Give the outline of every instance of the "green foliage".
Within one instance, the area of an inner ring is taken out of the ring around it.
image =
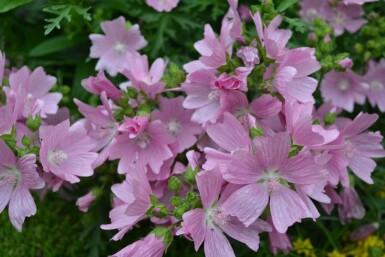
[[[27,4],[33,1],[31,0],[3,0],[1,1],[0,2],[0,13],[4,13],[13,9]]]

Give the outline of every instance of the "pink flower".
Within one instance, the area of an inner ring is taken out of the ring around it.
[[[115,196],[114,201],[114,207],[110,212],[111,224],[102,225],[101,228],[105,230],[110,230],[117,229],[120,231],[111,239],[116,240],[120,240],[136,223],[146,217],[146,211],[151,207],[150,196],[152,192],[150,185],[146,177],[145,171],[142,167],[138,166],[131,166],[128,175],[123,183],[113,185],[111,189]]]
[[[273,86],[273,90],[277,91],[287,100],[294,99],[302,103],[314,102],[313,94],[318,84],[318,81],[309,75],[317,71],[322,67],[316,59],[314,55],[315,49],[311,48],[303,48],[300,48],[289,50],[278,58],[279,65],[276,64],[270,65],[264,76],[264,80],[271,78],[272,74],[275,72]]]
[[[162,92],[166,84],[161,81],[165,69],[168,64],[163,59],[159,58],[155,60],[150,69],[149,69],[147,57],[146,55],[140,56],[139,55],[132,58],[128,69],[124,69],[122,72],[131,82],[133,87],[140,91],[144,92],[151,98],[155,98],[155,95]]]
[[[354,108],[354,103],[363,104],[365,100],[364,90],[360,84],[360,80],[355,73],[348,69],[347,72],[337,72],[331,71],[327,73],[321,83],[321,94],[325,102],[330,101],[334,106],[342,108],[349,112],[352,112]]]
[[[96,70],[106,70],[111,76],[115,76],[120,68],[127,68],[132,57],[138,54],[137,51],[141,49],[147,45],[147,42],[140,33],[139,26],[135,25],[128,29],[126,29],[126,20],[122,16],[114,20],[102,22],[101,27],[105,35],[99,34],[92,34],[89,36],[92,42],[92,46],[90,50],[90,58],[100,58],[96,66]]]
[[[11,132],[12,128],[13,124],[14,126],[17,119],[17,117],[15,117],[13,107],[9,104],[8,104],[4,106],[0,106],[0,135],[7,134],[8,134]]]
[[[353,121],[348,123],[343,129],[340,134],[340,136],[336,143],[337,144],[341,142],[344,145],[343,152],[347,161],[348,165],[355,175],[366,182],[372,184],[371,174],[374,170],[376,166],[376,162],[370,158],[380,158],[385,157],[385,151],[381,143],[383,138],[380,132],[376,132],[362,133],[378,120],[378,114],[367,114],[361,112]]]
[[[291,145],[289,133],[279,133],[272,137],[255,138],[253,142],[255,155],[251,152],[240,150],[233,153],[233,158],[229,167],[224,174],[224,178],[232,184],[245,185],[232,194],[223,205],[223,209],[229,214],[237,217],[247,226],[253,223],[264,211],[270,199],[270,209],[273,223],[278,232],[282,233],[286,232],[287,228],[296,222],[300,222],[302,218],[312,217],[306,205],[297,193],[288,187],[289,183],[296,185],[309,185],[326,181],[326,174],[315,161],[313,156],[309,153],[303,152],[296,156],[288,158]]]
[[[83,79],[81,83],[84,88],[88,91],[94,94],[99,95],[104,91],[106,92],[108,98],[109,98],[116,102],[119,102],[120,98],[121,98],[122,94],[118,88],[110,81],[106,78],[104,73],[101,69],[98,73],[97,77],[90,77],[86,79]]]
[[[237,56],[242,59],[246,67],[254,67],[255,65],[260,63],[260,58],[259,60],[258,52],[257,48],[249,46],[244,46],[240,48],[237,53]]]
[[[339,204],[339,209],[338,207],[339,215],[342,224],[346,224],[344,223],[349,222],[353,218],[357,219],[361,219],[364,217],[365,213],[365,209],[357,193],[354,188],[345,188],[341,191],[340,195],[342,200],[342,204]]]
[[[36,162],[36,156],[32,154],[28,154],[18,159],[15,156],[11,149],[0,139],[0,214],[9,203],[8,213],[12,224],[18,231],[21,231],[25,218],[36,214],[36,206],[33,198],[29,190],[32,189],[42,189],[45,185],[44,181],[39,176],[36,170],[37,167]]]
[[[109,159],[120,159],[118,167],[118,173],[126,173],[132,164],[141,165],[144,167],[148,164],[155,173],[159,173],[161,167],[164,161],[172,157],[174,155],[168,145],[174,143],[174,138],[169,133],[165,124],[158,120],[150,122],[148,122],[148,117],[139,116],[134,118],[126,118],[123,124],[118,128],[122,133],[116,137],[115,141],[112,146],[111,145]]]
[[[348,58],[345,58],[339,62],[339,64],[343,69],[352,68],[353,64],[353,63],[352,59],[351,59],[347,57]]]
[[[77,199],[76,204],[82,212],[87,212],[90,205],[96,198],[96,196],[91,192],[90,192],[85,195]]]
[[[213,72],[205,70],[200,70],[189,74],[187,82],[183,83],[182,88],[188,94],[184,101],[183,106],[188,109],[196,109],[192,117],[192,120],[203,124],[210,121],[214,122],[230,107],[232,102],[236,102],[238,98],[244,97],[244,94],[238,90],[233,88],[238,88],[237,83],[224,83],[227,81],[221,81],[226,77],[216,78]],[[233,80],[232,82],[237,82]]]
[[[366,3],[379,1],[377,0],[343,0],[343,3],[346,5],[362,5]]]
[[[346,5],[343,3],[339,3],[335,8],[327,6],[323,11],[323,16],[325,19],[331,26],[334,30],[335,36],[339,36],[343,34],[344,30],[354,33],[360,29],[367,21],[364,19],[360,19],[359,17],[364,14],[362,6],[358,5]]]
[[[202,55],[197,61],[193,61],[188,63],[183,66],[185,70],[189,73],[191,73],[200,69],[216,69],[225,64],[226,64],[226,48],[224,42],[218,40],[211,26],[206,23],[204,30],[204,39],[199,41],[194,44],[194,48]]]
[[[283,251],[285,254],[292,250],[292,245],[288,236],[286,233],[279,233],[275,228],[272,221],[271,217],[266,218],[267,223],[271,225],[272,229],[273,230],[268,233],[269,239],[269,247],[273,254],[276,255],[279,251]]]
[[[71,183],[76,183],[80,181],[78,177],[85,177],[92,176],[94,172],[92,165],[98,156],[99,155],[91,150],[95,147],[95,142],[88,136],[84,127],[78,123],[70,127],[69,119],[55,126],[41,126],[39,132],[41,140],[40,159],[45,172],[51,172],[62,179]]]
[[[366,94],[368,98],[370,103],[373,107],[377,105],[380,111],[385,112],[385,80],[384,76],[385,68],[385,60],[383,59],[377,63],[374,61],[370,61],[369,64],[368,71],[363,78],[364,84],[367,89]]]
[[[224,233],[237,240],[244,243],[253,250],[257,251],[259,247],[259,233],[271,230],[270,226],[263,221],[259,220],[247,227],[244,226],[237,218],[230,215],[223,210],[221,206],[227,197],[218,198],[222,187],[222,179],[220,173],[214,170],[209,171],[201,171],[196,177],[198,188],[202,202],[203,208],[194,209],[185,213],[183,216],[182,228],[177,233],[177,235],[183,234],[191,236],[194,242],[196,252],[204,241],[204,250],[206,256],[216,256],[221,252],[221,256],[230,257],[236,257],[228,240],[223,233]],[[227,194],[224,191],[223,195]]]
[[[140,240],[124,248],[120,251],[111,256],[112,257],[162,257],[165,251],[166,247],[164,243],[163,244],[163,239],[161,238],[156,237],[155,234],[151,234]]]
[[[311,22],[315,20],[317,18],[322,18],[323,14],[323,9],[328,8],[328,4],[327,1],[323,0],[302,0],[300,3],[301,8],[300,15],[303,20],[307,22]]]
[[[278,29],[278,27],[281,23],[283,18],[282,16],[278,15],[271,21],[267,27],[264,27],[262,21],[260,14],[258,12],[254,14],[253,18],[256,28],[259,40],[264,48],[265,46],[267,57],[275,59],[280,55],[287,51],[286,45],[292,34],[293,33],[289,30]]]
[[[147,5],[148,5],[153,8],[157,11],[159,12],[166,11],[164,12],[169,12],[176,7],[179,2],[179,0],[146,0]]]
[[[62,93],[49,93],[49,92],[56,82],[56,78],[52,76],[47,75],[41,67],[36,68],[32,73],[25,65],[24,67],[10,75],[9,79],[10,87],[4,87],[3,89],[7,97],[7,101],[10,101],[15,104],[19,101],[23,103],[21,115],[26,118],[30,115],[38,115],[44,118],[49,114],[55,114],[58,110],[58,104],[62,97]]]
[[[183,106],[184,97],[180,96],[171,99],[167,98],[159,97],[159,110],[155,110],[152,115],[153,119],[162,121],[166,125],[167,129],[171,135],[175,138],[175,143],[171,144],[171,149],[174,149],[177,154],[191,147],[195,144],[197,140],[196,136],[200,134],[202,130],[200,125],[196,123],[191,121],[191,118],[193,111],[184,109]]]

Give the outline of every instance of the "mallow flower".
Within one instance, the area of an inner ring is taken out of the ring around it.
[[[33,198],[29,190],[32,189],[42,189],[46,183],[41,179],[37,171],[36,158],[35,154],[29,154],[25,155],[20,158],[16,158],[14,154],[4,141],[0,139],[0,214],[9,203],[8,212],[12,225],[19,231],[21,231],[25,218],[36,214],[36,206]]]
[[[141,34],[139,29],[139,25],[134,25],[127,30],[125,18],[122,16],[114,20],[101,22],[101,27],[105,35],[99,34],[92,34],[88,37],[92,40],[92,46],[90,50],[90,58],[99,58],[96,66],[96,70],[106,70],[111,76],[115,76],[120,68],[125,68],[129,64],[132,57],[138,55],[138,51],[147,45],[147,42]]]
[[[264,137],[260,138],[256,137],[253,141],[254,147],[254,153],[247,151],[241,150],[233,152],[233,158],[228,168],[223,175],[224,179],[234,184],[245,185],[232,194],[222,206],[224,211],[239,218],[246,226],[250,225],[262,214],[270,200],[270,210],[273,223],[278,232],[282,233],[286,232],[287,228],[296,222],[300,222],[302,218],[312,217],[305,203],[298,194],[291,187],[289,183],[296,185],[309,185],[325,181],[327,175],[315,162],[314,158],[310,153],[302,152],[293,157],[288,158],[291,145],[291,139],[289,133],[278,133],[272,137]]]
[[[55,126],[41,126],[39,132],[41,141],[40,158],[44,171],[49,172],[66,181],[72,183],[76,183],[80,181],[79,177],[87,177],[93,175],[94,171],[92,165],[98,156],[99,155],[91,150],[95,148],[95,141],[88,136],[83,124],[78,122],[71,126],[69,120],[66,120]]]

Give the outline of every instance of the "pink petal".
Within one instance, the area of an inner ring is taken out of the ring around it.
[[[26,187],[20,184],[15,188],[15,189],[11,197],[9,207],[9,216],[12,224],[18,231],[22,231],[22,226],[26,217],[29,217],[36,214],[36,206],[34,200],[32,196]]]
[[[218,230],[215,228],[207,228],[206,233],[206,237],[204,243],[204,248],[205,256],[208,257],[235,257],[234,251],[233,250],[228,240],[223,234],[223,233]]]
[[[208,208],[210,208],[214,201],[218,200],[218,197],[221,190],[222,182],[222,178],[220,173],[214,170],[210,170],[212,171],[203,171],[199,172],[196,176],[196,180],[200,195],[202,201],[203,207]]]

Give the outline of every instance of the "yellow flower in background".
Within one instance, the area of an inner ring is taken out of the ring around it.
[[[292,243],[294,251],[299,255],[301,255],[307,257],[316,257],[315,253],[314,252],[314,248],[310,240],[308,239],[302,240],[304,239],[298,238]]]
[[[339,252],[336,250],[335,250],[332,252],[327,254],[327,257],[347,257],[347,255],[345,254],[343,254]]]
[[[383,252],[385,249],[385,244],[383,240],[376,236],[372,235],[373,236],[370,236],[365,239],[358,241],[356,246],[355,249],[349,252],[349,256],[365,257],[369,257],[370,256],[369,251],[375,249],[376,249],[382,253],[382,256],[385,256],[385,254],[383,254]]]

